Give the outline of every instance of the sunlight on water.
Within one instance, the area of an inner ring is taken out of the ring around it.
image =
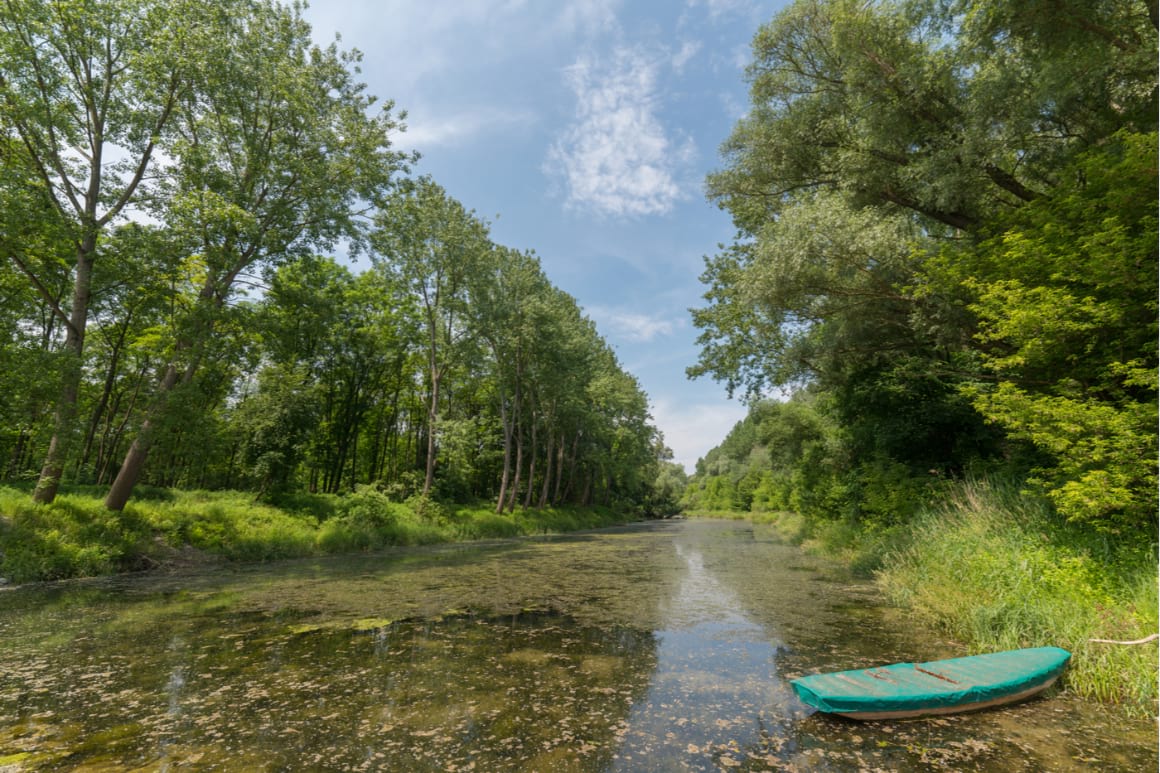
[[[671,599],[664,603],[664,629],[658,632],[657,663],[646,695],[631,708],[624,740],[615,757],[614,771],[677,770],[709,757],[716,765],[743,764],[737,755],[742,747],[752,747],[772,736],[782,736],[789,723],[805,715],[786,682],[776,677],[776,655],[781,642],[743,614],[740,601],[707,570],[698,547],[677,539],[673,547],[686,568]]]

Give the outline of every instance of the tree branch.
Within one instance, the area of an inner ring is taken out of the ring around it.
[[[31,282],[37,291],[46,302],[53,313],[57,317],[69,328],[75,333],[69,315],[61,308],[57,299],[40,280],[15,253],[10,253],[9,256],[19,269]]]

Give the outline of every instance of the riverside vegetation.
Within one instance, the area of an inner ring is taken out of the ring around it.
[[[709,196],[732,215],[738,236],[705,261],[706,304],[693,312],[703,351],[691,374],[712,376],[750,400],[750,415],[699,463],[683,498],[685,508],[773,520],[817,546],[844,553],[856,568],[874,572],[890,596],[977,650],[1056,643],[1077,654],[1067,683],[1078,692],[1149,713],[1156,712],[1156,642],[1124,647],[1091,639],[1139,640],[1157,633],[1157,369],[1158,265],[1156,6],[1135,0],[931,2],[796,0],[757,32],[748,74],[752,103],[724,146],[724,166],[708,179]]]
[[[565,532],[611,525],[624,521],[624,513],[600,507],[561,506],[496,514],[490,505],[446,505],[418,494],[397,502],[371,486],[346,496],[301,494],[285,497],[276,504],[257,502],[250,493],[187,491],[145,488],[120,515],[103,507],[98,491],[79,487],[62,492],[52,506],[33,505],[26,490],[0,486],[0,510],[7,515],[7,524],[0,525],[0,545],[4,578],[17,583],[159,568],[209,564],[223,560],[252,562],[319,555],[352,553],[389,547]]]
[[[976,653],[1032,646],[1061,646],[1074,654],[1065,679],[1067,688],[1087,698],[1120,705],[1131,716],[1154,716],[1157,697],[1155,644],[1145,641],[1138,647],[1094,640],[1134,641],[1146,639],[1160,627],[1156,558],[1153,544],[1121,545],[1064,524],[1045,502],[1027,496],[1014,485],[983,481],[955,483],[924,506],[905,527],[875,527],[831,520],[814,522],[787,511],[690,510],[697,517],[744,519],[773,525],[783,539],[814,552],[842,560],[857,573],[870,575],[889,600],[912,613],[915,620],[962,642]]]
[[[75,3],[19,0],[0,7],[0,295],[0,479],[12,485],[0,494],[0,576],[18,580],[49,579],[147,566],[166,550],[185,544],[242,560],[606,524],[609,508],[635,513],[667,506],[653,488],[670,455],[648,412],[648,398],[574,299],[550,283],[535,254],[493,243],[488,225],[429,178],[409,174],[414,159],[391,144],[403,124],[392,103],[377,105],[357,80],[359,53],[316,45],[299,3],[181,0]],[[357,273],[338,260],[341,253],[370,257],[370,267]]]

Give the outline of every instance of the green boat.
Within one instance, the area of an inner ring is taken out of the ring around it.
[[[1053,684],[1063,671],[1071,656],[1068,651],[1054,647],[1040,647],[957,658],[918,664],[902,663],[873,668],[812,675],[793,680],[791,684],[802,702],[820,711],[863,720],[892,719],[972,711],[1021,701],[1033,696]]]

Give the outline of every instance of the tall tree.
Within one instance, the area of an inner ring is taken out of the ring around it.
[[[424,177],[390,199],[377,216],[377,228],[372,236],[376,266],[409,291],[416,301],[423,323],[428,395],[427,448],[423,493],[428,495],[434,482],[441,393],[446,375],[457,361],[461,345],[472,335],[467,308],[469,282],[484,269],[484,260],[491,248],[485,224],[451,197],[430,178]]]
[[[211,341],[215,315],[230,299],[243,275],[320,246],[332,245],[341,237],[361,238],[360,209],[383,196],[406,157],[390,148],[389,133],[397,127],[389,102],[376,118],[368,114],[375,98],[365,95],[353,72],[358,56],[314,45],[299,9],[262,1],[235,10],[226,31],[208,47],[204,66],[197,71],[194,86],[178,103],[174,128],[177,138],[172,147],[176,162],[162,216],[201,264],[192,312],[182,321],[160,383],[157,402],[129,450],[104,503],[112,510],[123,509],[147,459],[155,417],[164,413],[169,393],[179,382],[188,383],[197,370],[204,346]]]
[[[1061,511],[1072,505],[1109,524],[1137,518],[1149,477],[1126,459],[1153,456],[1140,429],[1154,413],[1154,394],[1143,376],[1154,356],[1155,334],[1138,335],[1154,317],[1154,281],[1142,295],[1121,283],[1125,265],[1147,266],[1153,226],[1124,197],[1103,196],[1104,177],[1070,162],[1092,152],[1116,169],[1155,215],[1155,163],[1120,164],[1120,131],[1132,136],[1156,130],[1156,9],[1137,0],[937,2],[798,0],[756,34],[750,76],[753,107],[724,146],[726,167],[709,178],[709,195],[732,214],[739,231],[735,242],[707,261],[708,307],[693,312],[703,349],[692,375],[710,373],[752,396],[771,386],[807,382],[827,397],[818,403],[839,422],[845,449],[862,459],[952,470],[995,449],[1000,434],[981,425],[984,419],[1056,457],[1095,455],[1102,460],[1042,469]],[[1031,362],[1047,362],[1059,372],[1030,373]],[[1110,357],[1102,343],[1115,338],[1121,355]],[[1044,231],[1033,239],[1023,218]],[[1107,257],[1097,269],[1093,254]]]
[[[0,7],[0,101],[5,116],[4,125],[22,145],[21,161],[30,170],[58,228],[65,229],[71,242],[72,289],[67,301],[53,296],[35,262],[13,252],[4,256],[20,266],[63,323],[65,357],[53,435],[34,496],[37,501],[50,502],[56,495],[73,431],[93,276],[102,232],[140,199],[146,174],[153,165],[159,141],[169,125],[178,99],[186,85],[192,60],[216,34],[206,3],[180,0],[112,0],[85,2],[58,0],[5,0]],[[4,153],[5,165],[16,155]]]
[[[517,467],[513,454],[519,440],[516,434],[517,424],[524,408],[526,381],[533,349],[540,332],[537,322],[550,284],[543,274],[538,260],[533,255],[497,246],[488,254],[485,269],[478,272],[471,286],[471,324],[489,349],[493,383],[503,440],[501,473],[496,508],[497,513],[503,511],[509,498],[513,471]]]
[[[1155,90],[1156,31],[1145,4],[1136,0],[1103,0],[1097,3],[996,0],[987,3],[897,2],[864,3],[853,0],[798,0],[757,33],[749,73],[753,106],[723,147],[729,166],[709,178],[710,195],[733,214],[740,227],[753,233],[794,202],[796,193],[820,189],[841,190],[855,206],[889,204],[919,216],[926,227],[972,231],[994,213],[1032,201],[1052,188],[1061,158],[1114,132],[1122,125],[1156,120]]]

